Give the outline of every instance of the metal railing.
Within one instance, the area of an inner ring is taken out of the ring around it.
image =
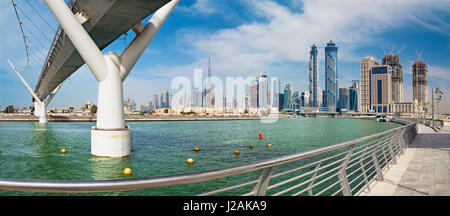
[[[224,181],[228,184],[232,183],[234,185],[199,194],[201,196],[219,194],[237,189],[240,194],[245,196],[284,195],[342,195],[346,196],[357,195],[365,189],[370,190],[369,185],[373,180],[383,180],[383,173],[390,165],[396,163],[396,159],[415,138],[417,133],[417,123],[401,122],[407,125],[361,138],[329,146],[267,160],[219,169],[174,175],[143,178],[112,180],[73,181],[25,180],[0,179],[0,190],[35,192],[71,193],[106,192],[144,189],[198,183],[213,180],[217,180],[242,174],[247,176],[244,183],[239,183]],[[252,177],[252,172],[257,174]]]
[[[441,120],[424,119],[418,119],[419,122],[434,129],[438,131],[444,127],[444,122]]]

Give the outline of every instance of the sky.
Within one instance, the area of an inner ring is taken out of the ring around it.
[[[178,5],[152,41],[123,84],[125,98],[132,97],[138,105],[145,105],[152,99],[153,95],[170,88],[172,80],[180,76],[188,77],[193,82],[194,68],[202,68],[206,77],[208,65],[208,56],[211,56],[211,66],[212,74],[220,78],[257,76],[262,70],[270,76],[280,77],[282,90],[287,83],[292,85],[294,91],[308,91],[308,64],[310,47],[315,43],[319,51],[319,89],[324,90],[324,48],[331,39],[338,47],[338,71],[339,87],[351,87],[351,80],[360,80],[360,62],[363,57],[374,56],[380,63],[385,53],[392,52],[399,55],[403,68],[404,101],[412,101],[412,65],[418,58],[417,52],[428,65],[428,99],[431,100],[431,88],[439,87],[444,93],[440,108],[441,112],[450,113],[450,1],[446,0],[236,0],[181,0]],[[0,0],[0,105],[2,109],[9,105],[27,107],[32,105],[31,97],[19,79],[7,64],[6,59],[10,59],[18,68],[25,68],[26,58],[24,44],[14,10],[9,0]],[[31,68],[22,73],[27,82],[34,88],[49,46],[58,24],[53,15],[42,0],[15,0],[19,8],[19,15],[29,31],[25,30],[31,42]],[[98,85],[93,75],[85,65],[72,75],[64,84],[49,106],[51,108],[81,107],[89,100],[96,104]],[[113,51],[120,54],[136,35],[130,31],[101,52]],[[37,14],[28,3],[40,12]]]

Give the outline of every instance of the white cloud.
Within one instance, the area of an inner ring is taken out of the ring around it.
[[[429,22],[426,17],[434,10],[450,4],[446,1],[392,1],[388,0],[374,1],[363,0],[359,1],[349,0],[334,1],[330,0],[324,0],[304,1],[302,10],[294,10],[272,1],[267,0],[263,1],[247,1],[248,12],[253,13],[264,21],[244,23],[235,28],[223,29],[208,35],[201,35],[184,30],[186,43],[190,45],[190,49],[202,62],[206,53],[211,53],[217,60],[217,69],[223,73],[239,73],[256,71],[271,68],[271,64],[287,61],[307,61],[310,46],[315,42],[321,50],[330,39],[336,42],[339,47],[339,60],[360,61],[360,56],[354,54],[354,50],[374,41],[377,35],[388,29],[413,23],[420,25],[433,31],[440,31],[448,29],[448,24],[440,22]],[[431,19],[436,20],[435,15]]]
[[[188,7],[184,7],[180,6],[179,5],[178,10],[181,10],[186,13],[192,13],[204,15],[210,15],[216,12],[217,12],[214,2],[215,1],[207,0],[197,0],[195,3]]]

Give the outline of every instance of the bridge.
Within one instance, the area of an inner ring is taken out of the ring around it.
[[[39,117],[39,123],[47,123],[46,108],[65,80],[78,69],[86,63],[99,84],[98,98],[97,125],[91,129],[91,154],[95,156],[108,157],[122,157],[130,155],[131,138],[130,127],[125,124],[123,106],[123,88],[122,84],[144,51],[180,0],[98,0],[94,1],[84,0],[69,0],[67,5],[63,0],[44,0],[60,24],[57,30],[41,71],[35,90],[32,90],[11,62],[8,62],[32,95],[35,106],[35,115]],[[119,37],[131,29],[135,32],[136,36],[121,55],[111,52],[104,55],[101,51]],[[153,13],[154,14],[145,25],[140,22]]]

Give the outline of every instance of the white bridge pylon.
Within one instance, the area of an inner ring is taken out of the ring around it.
[[[46,112],[46,108],[55,95],[63,84],[64,82],[61,83],[58,87],[54,89],[46,100],[41,100],[30,87],[23,77],[20,74],[20,73],[11,62],[8,58],[7,61],[11,67],[21,80],[27,89],[34,99],[34,109],[35,107],[34,115],[38,117],[39,117],[39,123],[46,123],[48,122]]]
[[[75,16],[63,0],[44,0],[54,15],[80,55],[86,63],[98,82],[99,83],[98,98],[97,125],[91,129],[91,154],[95,156],[106,157],[124,157],[130,155],[131,141],[131,136],[130,127],[125,124],[123,104],[123,82],[144,51],[180,0],[173,0],[157,10],[145,26],[140,23],[136,24],[132,29],[136,33],[136,37],[120,56],[113,52],[103,55],[82,25],[80,19]]]

